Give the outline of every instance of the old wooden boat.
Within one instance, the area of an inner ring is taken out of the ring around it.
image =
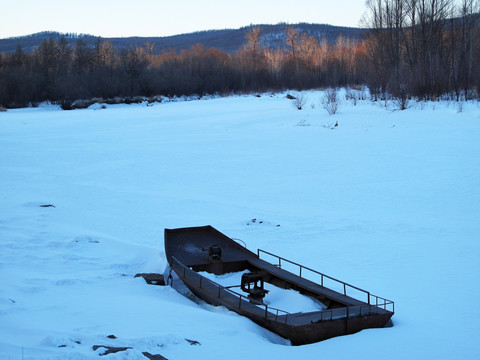
[[[210,226],[173,229],[165,229],[165,250],[171,273],[175,273],[194,295],[206,302],[218,306],[223,306],[250,319],[261,326],[291,341],[293,345],[309,344],[337,336],[351,334],[367,328],[381,328],[391,325],[391,318],[394,313],[394,302],[378,296],[354,286],[260,249],[255,253]],[[270,306],[267,300],[270,292],[266,289],[267,285],[297,292],[312,299],[321,305],[319,311],[286,311]],[[237,272],[243,272],[239,282],[228,286],[220,284],[206,274],[219,275]]]

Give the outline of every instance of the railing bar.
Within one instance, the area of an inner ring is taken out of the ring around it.
[[[310,268],[302,265],[298,263],[291,261],[287,259],[274,254],[260,249],[258,249],[258,255],[262,252],[271,256],[276,257],[279,261],[279,267],[281,267],[281,260],[282,260],[297,266],[302,267],[307,270],[321,275],[333,281],[340,282],[338,283],[344,284],[352,288],[363,292],[368,293],[369,292],[365,290],[352,285],[338,279],[332,277]]]

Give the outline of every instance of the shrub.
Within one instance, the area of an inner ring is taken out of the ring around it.
[[[118,97],[113,97],[115,98],[110,98],[105,101],[106,103],[110,105],[114,105],[123,103],[123,102],[122,98]]]
[[[85,109],[87,108],[96,102],[92,100],[81,100],[73,101],[68,99],[64,99],[60,101],[60,105],[63,110]]]
[[[394,103],[398,109],[403,110],[407,109],[408,105],[408,95],[406,86],[402,83],[395,92],[392,98]]]
[[[155,102],[159,102],[159,103],[163,101],[163,98],[159,96],[151,96],[147,98],[147,102],[150,104]]]
[[[143,98],[141,97],[137,97],[133,96],[135,97],[126,97],[123,102],[126,104],[139,104],[143,102]]]
[[[96,102],[92,100],[79,100],[74,102],[73,107],[75,109],[85,109],[89,107],[90,106]]]
[[[346,88],[345,97],[347,101],[352,101],[354,105],[355,106],[356,106],[358,101],[361,100],[366,100],[365,89],[362,88],[357,86],[358,87],[348,87]]]
[[[68,99],[62,99],[59,104],[62,110],[73,110],[73,101]]]
[[[354,91],[349,87],[346,88],[345,97],[347,101],[352,100],[355,107],[357,104],[357,97]]]
[[[307,101],[307,97],[303,94],[298,94],[293,100],[293,104],[298,110],[302,110],[305,105]]]
[[[338,110],[339,104],[339,100],[337,94],[337,90],[333,88],[331,88],[326,90],[325,95],[324,95],[322,100],[322,104],[324,108],[329,114],[330,115],[334,115]]]

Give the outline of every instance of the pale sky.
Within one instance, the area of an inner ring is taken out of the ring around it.
[[[25,35],[43,31],[56,31],[64,33],[82,33],[105,37],[150,36],[164,36],[213,29],[236,28],[253,24],[276,24],[280,22],[293,23],[301,22],[314,23],[324,23],[343,26],[358,26],[365,9],[365,0],[244,0],[240,1],[220,0],[205,1],[197,0],[131,0],[78,0],[74,1],[62,0],[6,0],[2,2],[0,17],[0,38]]]

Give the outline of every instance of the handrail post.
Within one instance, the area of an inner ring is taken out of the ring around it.
[[[268,305],[265,305],[265,319],[268,319],[268,315],[267,317],[268,311]]]
[[[367,292],[368,299],[368,303],[370,306],[370,292]]]
[[[302,266],[300,266],[300,271],[299,276],[301,279],[302,275]]]

